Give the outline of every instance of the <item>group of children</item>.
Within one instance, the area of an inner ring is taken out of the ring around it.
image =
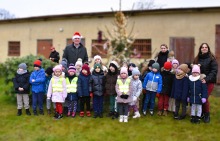
[[[187,64],[180,64],[175,58],[174,60],[165,62],[163,66],[161,66],[153,60],[150,60],[145,71],[141,74],[138,68],[134,63],[126,64],[126,63],[120,68],[116,61],[111,61],[108,68],[103,65],[101,57],[97,54],[94,58],[94,66],[90,69],[89,64],[83,64],[81,59],[79,58],[75,64],[69,64],[68,69],[61,64],[54,67],[50,67],[45,70],[41,67],[42,60],[36,60],[34,63],[34,71],[30,74],[25,63],[19,64],[16,76],[14,79],[14,85],[17,95],[17,103],[18,115],[19,117],[22,113],[23,102],[27,115],[31,115],[29,108],[29,95],[30,87],[31,85],[33,114],[38,116],[37,105],[39,109],[39,114],[44,114],[43,107],[43,98],[45,94],[47,98],[46,102],[48,114],[51,114],[51,105],[54,105],[55,113],[54,118],[59,119],[63,117],[63,107],[68,107],[67,116],[71,117],[75,117],[78,110],[80,117],[91,116],[90,100],[92,99],[94,118],[103,117],[103,109],[104,95],[107,95],[109,99],[109,112],[108,116],[115,118],[119,117],[119,122],[127,122],[131,112],[134,113],[133,119],[142,116],[139,112],[140,109],[145,117],[149,110],[150,116],[154,116],[156,96],[158,99],[158,115],[167,116],[168,111],[173,112],[174,119],[184,119],[186,116],[186,108],[189,101],[191,108],[191,123],[199,123],[202,112],[202,104],[206,102],[207,94],[207,86],[199,80],[206,76],[200,74],[200,66],[195,63],[192,67],[191,75]],[[143,94],[142,107],[139,107],[140,94]],[[180,108],[180,104],[182,111],[179,115]]]

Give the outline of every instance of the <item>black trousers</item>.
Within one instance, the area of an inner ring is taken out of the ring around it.
[[[90,96],[82,96],[84,97],[80,97],[80,111],[84,111],[84,106],[86,103],[86,111],[90,111]]]

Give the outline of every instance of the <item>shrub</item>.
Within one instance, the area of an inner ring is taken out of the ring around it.
[[[31,72],[34,70],[33,63],[36,60],[41,58],[42,60],[42,67],[45,68],[50,67],[48,66],[53,66],[56,64],[52,62],[48,59],[43,56],[39,56],[29,55],[24,57],[18,58],[10,58],[5,61],[5,62],[0,64],[0,76],[5,80],[4,84],[10,88],[8,89],[3,89],[5,90],[1,92],[10,95],[13,97],[15,96],[13,95],[15,92],[13,86],[12,81],[16,74],[18,67],[19,64],[22,63],[26,63],[28,71]]]

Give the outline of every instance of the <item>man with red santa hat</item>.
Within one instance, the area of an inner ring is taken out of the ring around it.
[[[66,46],[65,50],[64,48],[63,58],[65,58],[68,62],[68,64],[72,64],[71,63],[75,64],[78,58],[81,58],[83,63],[88,62],[88,56],[86,47],[84,47],[81,43],[81,39],[82,37],[79,32],[75,32],[72,38],[73,42],[72,44]]]

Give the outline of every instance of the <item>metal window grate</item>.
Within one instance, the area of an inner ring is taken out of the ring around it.
[[[8,44],[8,56],[20,56],[20,42],[18,41],[10,41]]]

